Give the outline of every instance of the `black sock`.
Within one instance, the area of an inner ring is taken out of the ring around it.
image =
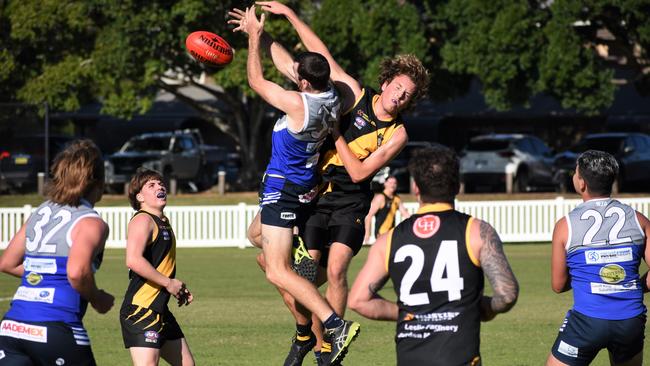
[[[328,318],[327,320],[323,322],[324,327],[329,329],[336,328],[342,325],[343,325],[343,321],[337,314],[333,312]]]
[[[311,322],[305,325],[297,324],[296,323],[297,335],[299,337],[309,337],[311,334],[311,330],[312,324]]]

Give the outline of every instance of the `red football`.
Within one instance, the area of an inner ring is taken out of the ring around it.
[[[189,53],[198,61],[210,66],[222,67],[230,63],[233,57],[233,49],[223,38],[213,33],[205,31],[197,31],[188,35],[186,39],[186,47]]]

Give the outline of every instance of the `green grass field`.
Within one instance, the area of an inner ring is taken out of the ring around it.
[[[195,302],[187,308],[171,308],[185,333],[198,365],[282,365],[294,328],[293,322],[276,291],[269,285],[255,263],[256,249],[212,248],[208,249],[179,249],[177,276],[186,282],[195,295]],[[485,365],[543,365],[567,309],[571,306],[572,296],[570,292],[559,296],[550,289],[549,263],[550,245],[545,244],[506,245],[506,251],[521,286],[520,298],[513,310],[482,326],[481,349]],[[85,318],[85,324],[90,334],[95,355],[100,366],[130,365],[128,351],[123,348],[118,319],[118,311],[127,282],[123,250],[107,250],[98,278],[99,286],[116,295],[116,305],[107,315],[99,315],[90,309]],[[362,322],[362,331],[343,364],[357,366],[361,365],[386,366],[395,364],[394,343],[394,325],[389,322],[369,321],[350,311],[348,317]],[[0,312],[5,313],[19,280],[0,274]],[[350,281],[354,279],[367,254],[365,247],[353,262],[350,273]],[[592,365],[608,365],[606,352],[602,352]],[[391,287],[384,290],[385,295],[394,298]],[[304,364],[312,365],[313,356],[309,355]]]

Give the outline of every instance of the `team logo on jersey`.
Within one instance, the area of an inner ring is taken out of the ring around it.
[[[439,217],[435,215],[429,214],[420,217],[416,219],[413,225],[413,232],[416,236],[420,238],[425,239],[432,237],[438,230],[440,226],[440,221]]]
[[[356,128],[360,130],[364,127],[366,126],[366,122],[363,118],[357,117],[356,116],[354,124]]]
[[[38,258],[26,257],[23,264],[25,271],[37,272],[42,273],[55,274],[57,271],[57,267],[56,260],[51,258]]]
[[[280,217],[281,219],[286,220],[295,220],[296,218],[296,214],[292,212],[281,212]]]
[[[611,284],[615,284],[620,282],[624,280],[626,273],[624,268],[617,264],[609,264],[602,267],[599,272],[600,278],[606,283]]]
[[[589,250],[585,252],[585,258],[587,264],[603,264],[619,262],[625,262],[633,260],[633,255],[632,248],[626,247],[628,248],[621,248],[605,250]]]
[[[170,236],[169,231],[165,230],[162,230],[163,239],[165,240],[169,240],[170,238]]]
[[[42,281],[43,277],[41,274],[35,272],[31,272],[26,276],[26,280],[30,285],[34,286],[37,285]]]
[[[158,341],[159,336],[158,332],[151,330],[144,332],[145,342],[152,343],[157,343]]]

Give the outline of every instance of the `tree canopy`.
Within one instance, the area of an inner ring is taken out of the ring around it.
[[[611,104],[617,83],[634,83],[643,94],[649,91],[650,82],[647,50],[650,39],[650,6],[647,0],[625,1],[590,0],[578,2],[567,0],[544,1],[498,0],[487,2],[479,0],[417,1],[391,0],[287,0],[288,4],[314,28],[346,71],[374,88],[380,60],[401,53],[413,53],[425,61],[432,74],[431,98],[449,99],[465,93],[472,77],[480,81],[487,104],[499,110],[527,104],[532,97],[541,93],[553,96],[565,107],[588,113],[598,113]],[[0,2],[0,102],[47,103],[55,110],[73,111],[90,102],[101,101],[104,113],[126,118],[148,111],[160,90],[172,93],[197,110],[204,119],[212,122],[239,144],[247,180],[254,181],[268,157],[259,155],[266,150],[271,123],[263,122],[269,107],[249,89],[246,78],[247,41],[244,35],[232,33],[226,22],[227,10],[251,4],[233,0],[157,0],[145,2],[133,0],[111,1],[101,0],[10,0]],[[184,38],[194,30],[209,30],[226,38],[236,50],[233,64],[221,69],[208,69],[193,61],[184,50]],[[292,53],[303,49],[289,23],[283,18],[270,15],[265,29]],[[215,96],[226,108],[193,100],[182,93],[182,86],[198,87]],[[264,64],[265,74],[277,82],[289,87],[267,59]],[[214,87],[197,81],[203,72],[215,81]],[[613,65],[626,71],[623,76],[615,74]]]

